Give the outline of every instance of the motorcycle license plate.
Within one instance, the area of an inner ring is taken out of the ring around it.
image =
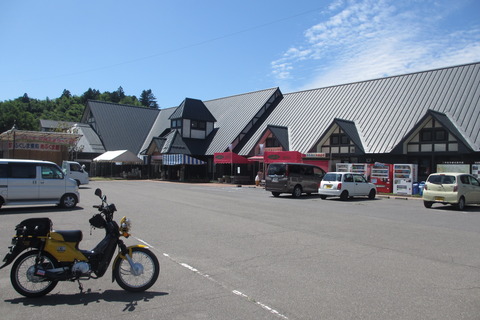
[[[445,200],[444,197],[435,197],[435,201],[444,201]]]

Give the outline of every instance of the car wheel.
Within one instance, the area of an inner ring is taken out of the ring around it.
[[[368,198],[372,200],[375,199],[376,195],[376,193],[375,189],[372,189],[369,193]]]
[[[340,198],[340,200],[344,201],[348,200],[349,196],[348,192],[349,191],[345,190],[341,193]]]
[[[324,195],[320,195],[320,197],[323,201],[324,200],[328,197]]]
[[[61,198],[60,202],[60,206],[70,209],[75,207],[78,201],[76,196],[73,194],[66,194]]]
[[[297,185],[296,187],[295,185],[294,191],[293,189],[292,195],[295,199],[296,198],[300,197],[302,193],[302,189],[301,186]]]
[[[424,204],[425,208],[431,208],[433,203],[434,202],[428,201],[424,201]]]
[[[278,192],[272,192],[272,195],[275,197],[279,197],[280,193]]]
[[[459,201],[457,205],[457,209],[461,211],[463,211],[465,208],[465,198],[463,197],[462,196],[459,200]]]

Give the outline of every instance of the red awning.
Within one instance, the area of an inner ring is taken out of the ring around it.
[[[214,163],[217,164],[231,164],[233,163],[238,164],[242,164],[249,163],[247,159],[235,153],[231,152],[225,152],[221,153],[214,153]]]
[[[248,161],[253,161],[251,162],[256,161],[262,162],[264,161],[264,157],[262,156],[253,156],[251,157],[250,158],[249,156]]]
[[[283,162],[298,163],[302,163],[303,161],[303,154],[297,151],[283,151],[273,152],[265,151],[264,155],[265,163]]]

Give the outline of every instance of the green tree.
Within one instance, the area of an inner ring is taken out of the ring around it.
[[[157,104],[155,96],[153,94],[151,89],[147,89],[149,90],[143,90],[140,96],[140,103],[144,106],[150,108],[158,108],[158,104]]]

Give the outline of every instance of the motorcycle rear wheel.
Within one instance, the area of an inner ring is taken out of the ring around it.
[[[34,274],[35,262],[39,254],[39,250],[32,250],[26,252],[16,259],[11,270],[10,277],[12,285],[18,293],[26,297],[32,298],[44,296],[54,289],[58,282],[56,281],[47,280],[40,276]],[[40,264],[45,270],[55,268],[58,266],[58,262],[50,254],[43,252],[40,257],[41,260]]]
[[[113,270],[115,279],[119,285],[121,287],[125,290],[132,292],[141,292],[146,290],[152,286],[156,281],[159,275],[160,267],[158,260],[154,254],[149,249],[140,247],[134,247],[132,250],[132,255],[131,257],[134,263],[140,265],[142,271],[140,275],[135,275],[127,259],[118,259],[115,264]]]

